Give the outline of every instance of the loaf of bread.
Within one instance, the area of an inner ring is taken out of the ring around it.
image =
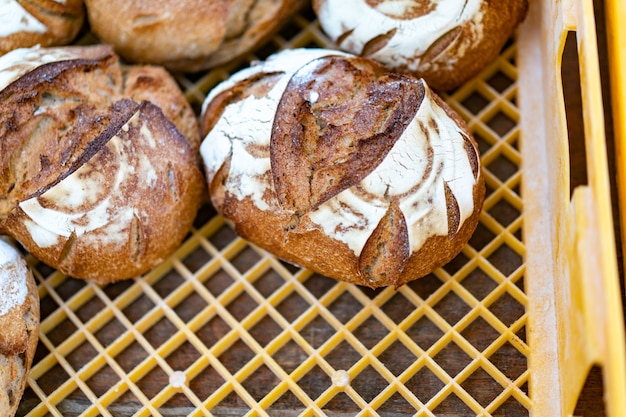
[[[199,128],[192,110],[174,81],[164,69],[153,67],[123,67],[109,46],[18,49],[0,57],[0,223],[0,231],[13,237],[40,260],[71,276],[106,283],[136,276],[155,266],[172,253],[188,232],[201,202],[205,186],[199,163]]]
[[[43,46],[50,46],[67,45],[76,37],[83,25],[84,19],[84,13],[83,0],[0,0],[0,55],[14,49],[38,45]]]
[[[211,91],[203,106],[201,125],[204,137],[201,148],[211,199],[216,209],[232,222],[238,234],[283,259],[333,278],[371,287],[398,286],[429,273],[457,255],[476,227],[484,196],[484,184],[477,147],[464,122],[420,79],[391,72],[372,60],[324,49],[298,49],[282,52],[237,73]]]
[[[91,29],[103,42],[114,45],[116,52],[131,62],[145,63],[162,65],[173,71],[193,72],[221,65],[252,50],[267,40],[298,10],[306,4],[306,0],[168,0],[146,1],[106,0],[85,0],[87,14]]]
[[[374,59],[397,71],[408,72],[425,79],[434,90],[451,90],[475,76],[497,57],[506,41],[510,38],[519,24],[525,17],[528,5],[526,0],[447,0],[409,1],[387,0],[313,0],[314,9],[323,30],[342,50]]]
[[[32,364],[38,342],[40,317],[38,289],[32,273],[19,252],[9,241],[0,238],[0,330],[0,386],[0,415],[4,417],[10,417],[15,415],[27,382],[27,378]]]

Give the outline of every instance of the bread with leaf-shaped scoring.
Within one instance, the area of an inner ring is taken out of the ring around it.
[[[240,235],[281,258],[333,278],[371,287],[398,286],[427,274],[452,259],[469,239],[477,224],[484,196],[484,184],[477,147],[465,124],[422,80],[394,73],[373,61],[335,51],[319,49],[299,49],[282,52],[237,73],[214,89],[204,103],[201,120],[203,139],[201,148],[211,199],[217,210],[230,220]]]
[[[109,45],[84,47],[36,48],[14,50],[0,58],[0,209],[0,232],[12,236],[40,260],[69,275],[103,284],[140,275],[158,264],[171,254],[189,231],[205,190],[204,181],[199,165],[199,131],[197,121],[189,104],[171,76],[162,67],[122,66]]]
[[[322,29],[342,50],[376,60],[397,71],[406,72],[425,79],[431,87],[439,91],[456,88],[476,75],[496,58],[505,44],[525,17],[528,6],[528,0],[431,0],[409,1],[387,0],[313,0],[313,5]]]

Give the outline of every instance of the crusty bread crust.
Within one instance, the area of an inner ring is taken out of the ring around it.
[[[290,16],[306,4],[304,0],[221,0],[215,1],[189,0],[128,1],[124,0],[85,0],[90,29],[104,42],[114,45],[117,52],[131,62],[145,63],[162,65],[173,71],[195,72],[223,64],[252,50],[270,38]]]
[[[37,258],[66,274],[103,283],[134,277],[150,269],[170,255],[188,232],[201,202],[205,186],[198,158],[199,130],[192,109],[166,70],[150,67],[122,67],[109,46],[66,47],[76,58],[50,62],[26,73],[0,91],[0,136],[3,148],[0,159],[0,231],[13,236]]]
[[[297,62],[302,51],[292,51],[270,58],[269,64],[245,70],[216,88],[205,104],[202,119],[204,141],[201,146],[211,198],[216,209],[232,222],[238,234],[283,259],[333,278],[371,287],[398,286],[427,274],[456,256],[471,236],[478,222],[485,191],[477,145],[462,119],[455,113],[419,79],[392,73],[373,61],[328,51],[312,52],[313,58],[294,71],[279,75],[280,63]],[[410,149],[424,146],[424,154]]]
[[[85,13],[82,0],[67,0],[62,2],[46,0],[14,0],[17,4],[12,6],[26,13],[28,19],[32,19],[36,26],[43,25],[40,29],[27,28],[19,22],[23,18],[18,11],[11,15],[15,20],[11,30],[4,28],[5,35],[0,37],[0,55],[14,49],[36,45],[47,46],[56,46],[67,45],[77,36],[83,25]]]
[[[18,278],[26,280],[27,292],[24,302],[11,308],[6,314],[0,314],[0,363],[0,415],[8,417],[15,415],[27,382],[27,378],[34,358],[39,335],[40,311],[38,289],[31,270],[27,267],[24,260],[20,257],[13,262],[4,265],[4,259],[0,259],[0,274],[13,274],[18,270],[26,273]],[[4,302],[9,294],[0,294],[0,301]],[[0,245],[6,244],[0,240]]]
[[[158,66],[134,65],[126,65],[122,67],[123,83],[123,95],[137,102],[147,101],[154,104],[161,109],[166,118],[174,123],[177,129],[188,142],[194,154],[198,154],[200,142],[200,135],[197,118],[176,82],[164,68]]]
[[[527,13],[528,0],[471,0],[462,4],[463,8],[458,10],[442,1],[405,2],[400,6],[391,7],[385,0],[356,0],[350,4],[343,0],[313,0],[313,6],[322,27],[336,43],[338,48],[358,55],[375,59],[395,70],[412,74],[425,79],[431,88],[441,91],[453,90],[475,76],[497,57],[505,43],[512,35]],[[361,25],[362,19],[373,19],[370,26]],[[426,27],[433,31],[442,28],[437,33],[432,35],[425,31]],[[355,12],[354,5],[363,8]],[[447,19],[441,18],[445,13],[449,15]]]

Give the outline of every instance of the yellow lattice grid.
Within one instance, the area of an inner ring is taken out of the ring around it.
[[[188,415],[308,416],[337,415],[496,416],[503,415],[528,416],[533,405],[528,393],[529,370],[527,360],[531,350],[526,338],[528,300],[524,290],[525,248],[522,236],[524,201],[519,191],[522,180],[516,58],[516,43],[512,42],[477,79],[443,98],[464,117],[479,143],[488,192],[476,234],[455,260],[432,274],[395,290],[388,288],[375,291],[338,282],[287,265],[236,236],[228,224],[205,204],[191,233],[173,256],[157,268],[139,279],[102,287],[68,278],[31,259],[40,287],[42,318],[40,344],[19,415],[38,416],[157,416]],[[333,47],[319,28],[310,10],[295,17],[284,30],[256,54],[205,74],[176,77],[197,113],[209,90],[234,71],[277,50],[294,47]],[[186,380],[182,387],[171,382],[182,371]],[[94,42],[88,35],[81,42]]]

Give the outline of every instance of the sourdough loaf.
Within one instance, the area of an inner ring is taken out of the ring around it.
[[[83,0],[0,0],[0,55],[14,49],[39,45],[43,46],[64,45],[68,44],[76,37],[83,25],[84,19],[84,13]]]
[[[426,80],[429,85],[437,90],[452,90],[476,75],[496,58],[505,43],[525,17],[528,5],[526,0],[431,0],[409,1],[387,0],[313,0],[314,8],[322,28],[340,49],[377,60],[395,70],[411,73]]]
[[[91,29],[103,42],[114,45],[117,52],[126,59],[135,62],[163,65],[171,70],[192,72],[221,65],[252,50],[267,40],[298,10],[305,4],[305,0],[171,0],[143,1],[109,0],[85,0],[87,14]]]
[[[281,258],[330,277],[372,287],[391,285],[398,286],[427,274],[452,259],[467,241],[476,227],[484,195],[484,185],[477,148],[463,121],[421,80],[392,72],[371,60],[335,51],[316,49],[301,49],[282,52],[237,73],[211,91],[203,106],[201,155],[204,162],[211,199],[217,210],[233,223],[238,234]]]
[[[9,241],[0,237],[0,330],[0,386],[0,415],[4,417],[11,417],[15,414],[26,385],[28,376],[37,347],[40,318],[38,289],[32,273],[19,252]]]
[[[99,45],[88,47],[38,48],[14,50],[0,59],[0,231],[12,236],[40,260],[69,275],[102,283],[133,277],[150,269],[170,255],[188,232],[200,204],[204,181],[198,162],[199,130],[192,110],[179,89],[164,69],[151,67],[123,67],[110,47]]]

